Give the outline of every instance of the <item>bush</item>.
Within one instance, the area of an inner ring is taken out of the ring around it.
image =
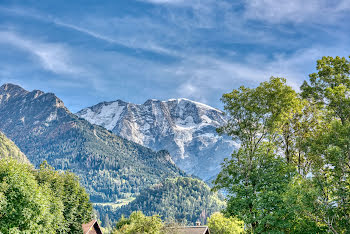
[[[244,223],[236,218],[232,217],[226,218],[222,213],[216,212],[218,213],[214,213],[210,218],[209,217],[207,222],[211,233],[214,234],[236,234],[243,233],[244,231]]]

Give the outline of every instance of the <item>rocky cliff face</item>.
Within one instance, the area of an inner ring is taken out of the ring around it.
[[[175,162],[180,168],[205,180],[210,178],[217,174],[220,170],[220,164],[224,158],[229,157],[236,145],[229,137],[219,136],[216,132],[216,128],[226,123],[225,117],[221,111],[204,104],[185,99],[171,99],[167,101],[149,100],[141,105],[129,103],[119,100],[111,102],[104,102],[82,110],[76,114],[94,124],[100,125],[120,136],[155,150],[165,149],[169,151]]]

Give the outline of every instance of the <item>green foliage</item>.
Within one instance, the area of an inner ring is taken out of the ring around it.
[[[61,173],[54,170],[54,168],[48,165],[45,161],[40,167],[40,169],[35,173],[37,181],[41,185],[50,189],[57,200],[57,198],[63,203],[63,207],[56,207],[63,209],[64,222],[64,226],[72,233],[78,233],[81,229],[81,225],[91,221],[93,214],[92,205],[89,201],[89,196],[86,192],[84,188],[80,185],[79,180],[75,174],[68,172]]]
[[[207,222],[210,230],[210,233],[215,234],[239,234],[244,232],[244,223],[236,218],[232,217],[226,217],[221,213],[217,212],[217,213],[212,214],[210,218],[209,217]]]
[[[271,78],[269,82],[264,82],[254,89],[250,89],[243,87],[223,96],[226,111],[229,117],[229,123],[218,130],[229,135],[241,142],[241,148],[232,154],[232,159],[225,162],[222,171],[216,180],[216,187],[225,189],[229,194],[227,207],[224,214],[236,216],[244,221],[247,227],[254,232],[319,233],[329,232],[336,233],[345,233],[349,231],[350,223],[350,92],[350,63],[347,59],[338,57],[323,57],[317,64],[317,72],[310,75],[310,80],[302,85],[300,96],[285,84],[285,79]]]
[[[203,182],[197,179],[182,177],[179,178],[167,179],[161,183],[144,190],[141,193],[135,200],[117,210],[107,210],[109,217],[115,220],[119,219],[123,215],[130,215],[133,211],[140,210],[146,215],[150,216],[155,215],[159,215],[165,221],[173,223],[188,223],[193,226],[196,221],[201,221],[201,223],[205,223],[208,216],[215,212],[222,210],[225,204],[216,193],[212,192],[210,188]],[[100,210],[100,213],[107,211],[105,210]]]
[[[0,134],[0,158],[12,158],[17,160],[21,162],[29,163],[28,159],[26,157],[18,148],[12,141],[7,138],[6,137],[1,131]]]
[[[261,147],[252,154],[246,151],[242,148],[232,154],[231,160],[226,160],[220,173],[215,182],[217,189],[225,189],[229,194],[227,199],[228,203],[225,212],[227,215],[236,216],[245,222],[247,228],[257,232],[278,231],[282,231],[281,223],[281,219],[284,214],[284,205],[282,196],[286,191],[291,180],[296,171],[281,158],[269,151],[269,147]]]
[[[315,215],[317,219],[322,221],[333,233],[349,231],[350,222],[350,136],[350,61],[345,58],[335,57],[324,57],[316,63],[318,72],[310,75],[310,83],[305,82],[302,86],[302,96],[322,110],[327,121],[315,134],[309,144],[314,163],[312,164],[313,172],[313,180],[318,193]]]
[[[297,107],[299,103],[296,92],[290,87],[285,84],[286,80],[283,78],[276,78],[272,77],[269,82],[264,82],[258,87],[254,89],[247,88],[243,86],[238,89],[223,95],[222,100],[226,106],[224,108],[229,118],[228,123],[217,131],[221,133],[225,133],[233,137],[234,140],[239,140],[244,148],[254,151],[263,140],[267,139],[271,141],[275,140],[275,134],[279,132],[282,127],[291,117],[294,112],[299,110]]]
[[[116,226],[116,230],[114,230],[113,234],[128,234],[143,233],[156,234],[160,234],[164,226],[160,217],[156,215],[152,216],[146,216],[140,211],[136,211],[132,213],[131,214],[129,218],[120,217],[122,218],[117,222]]]
[[[51,202],[54,198],[48,189],[39,186],[32,172],[33,168],[27,164],[21,164],[12,159],[0,159],[0,232],[5,233],[25,232],[36,233],[55,233],[58,231],[62,230],[62,211],[54,209],[55,205],[52,205]]]
[[[316,186],[312,180],[308,179],[304,179],[300,176],[295,176],[291,182],[288,186],[288,188],[284,194],[282,200],[284,205],[283,214],[281,217],[283,217],[283,223],[285,233],[326,233],[328,228],[323,222],[318,219],[318,205],[319,194]]]
[[[80,186],[77,177],[70,173],[62,173],[55,171],[45,163],[39,170],[35,170],[31,165],[20,163],[13,159],[5,158],[7,159],[0,159],[0,232],[5,233],[15,233],[19,232],[36,233],[81,233],[81,225],[92,220],[92,207],[87,194],[84,189]]]
[[[319,233],[330,231],[335,233],[344,232],[349,225],[348,197],[349,189],[348,178],[350,151],[347,151],[349,142],[348,136],[350,132],[346,128],[346,118],[342,115],[340,110],[347,108],[343,103],[349,94],[343,87],[347,84],[348,62],[342,59],[325,58],[318,62],[319,73],[310,75],[311,85],[305,83],[302,87],[303,92],[300,97],[291,87],[287,86],[285,79],[272,77],[270,81],[261,83],[257,88],[251,89],[243,87],[228,94],[224,94],[222,99],[225,104],[225,110],[229,118],[228,124],[222,127],[219,132],[228,134],[241,143],[241,148],[232,154],[231,160],[226,160],[220,173],[215,181],[216,189],[225,189],[228,193],[228,204],[225,211],[226,215],[235,216],[244,221],[248,231],[260,233]],[[336,87],[332,79],[338,80],[340,88]],[[335,97],[339,94],[342,98],[341,102]],[[337,68],[333,69],[326,66],[333,66]]]
[[[334,57],[323,57],[322,59],[317,61],[317,73],[310,74],[310,81],[309,83],[305,81],[301,87],[302,92],[302,96],[319,105],[329,110],[333,116],[340,119],[344,123],[350,119],[350,99],[349,95],[350,87],[350,81],[349,77],[350,73],[350,62],[346,58]]]

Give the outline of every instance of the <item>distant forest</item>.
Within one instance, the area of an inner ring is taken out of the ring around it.
[[[123,216],[129,216],[134,211],[140,210],[146,215],[150,216],[155,215],[159,215],[164,220],[169,223],[180,223],[189,225],[193,225],[199,220],[203,225],[209,216],[215,212],[222,210],[226,206],[223,197],[217,194],[212,192],[208,185],[201,181],[200,180],[187,177],[179,177],[177,178],[167,179],[163,182],[152,186],[146,189],[134,200],[128,204],[114,210],[111,206],[94,206],[100,214],[107,213],[109,218],[112,220],[117,220]],[[104,225],[108,224],[111,221],[103,220]]]

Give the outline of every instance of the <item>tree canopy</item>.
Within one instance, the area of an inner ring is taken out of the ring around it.
[[[206,220],[212,213],[220,211],[226,206],[222,196],[215,192],[211,191],[210,187],[202,181],[198,179],[187,177],[178,177],[176,178],[169,178],[142,191],[136,199],[118,209],[114,210],[113,209],[107,210],[109,217],[113,220],[118,220],[122,215],[127,216],[131,215],[132,212],[138,210],[149,216],[155,215],[159,215],[164,221],[174,223],[184,223],[190,225],[194,225],[198,221],[204,224]],[[101,212],[106,212],[106,209],[102,210],[99,206],[95,208]]]
[[[325,232],[342,233],[349,231],[350,223],[350,108],[350,62],[346,58],[334,57],[324,57],[317,61],[317,72],[309,75],[310,80],[304,82],[299,93],[289,86],[286,79],[273,77],[268,81],[261,83],[257,88],[247,88],[243,86],[229,93],[223,95],[222,100],[225,105],[225,111],[229,119],[226,125],[217,130],[221,133],[229,135],[240,144],[240,148],[234,152],[231,157],[224,162],[222,169],[215,182],[215,189],[222,189],[228,193],[227,200],[227,207],[224,211],[225,215],[239,218],[244,221],[247,230],[258,233],[291,233],[320,233]]]
[[[222,213],[216,212],[210,218],[209,217],[207,222],[210,230],[210,233],[215,234],[237,234],[244,233],[244,223],[241,221],[234,217],[225,217]]]
[[[156,234],[160,234],[164,226],[164,225],[160,217],[156,215],[152,216],[146,216],[140,211],[136,211],[131,214],[129,218],[124,218],[124,216],[118,221],[116,225],[116,229],[114,230],[114,234],[130,234],[139,233]]]
[[[23,164],[13,159],[7,158],[5,159],[0,159],[0,232],[5,233],[60,233],[64,232],[71,233],[81,233],[82,224],[92,220],[92,207],[88,195],[80,185],[76,176],[70,173],[63,173],[55,171],[45,163],[39,170],[35,170],[30,164]]]

